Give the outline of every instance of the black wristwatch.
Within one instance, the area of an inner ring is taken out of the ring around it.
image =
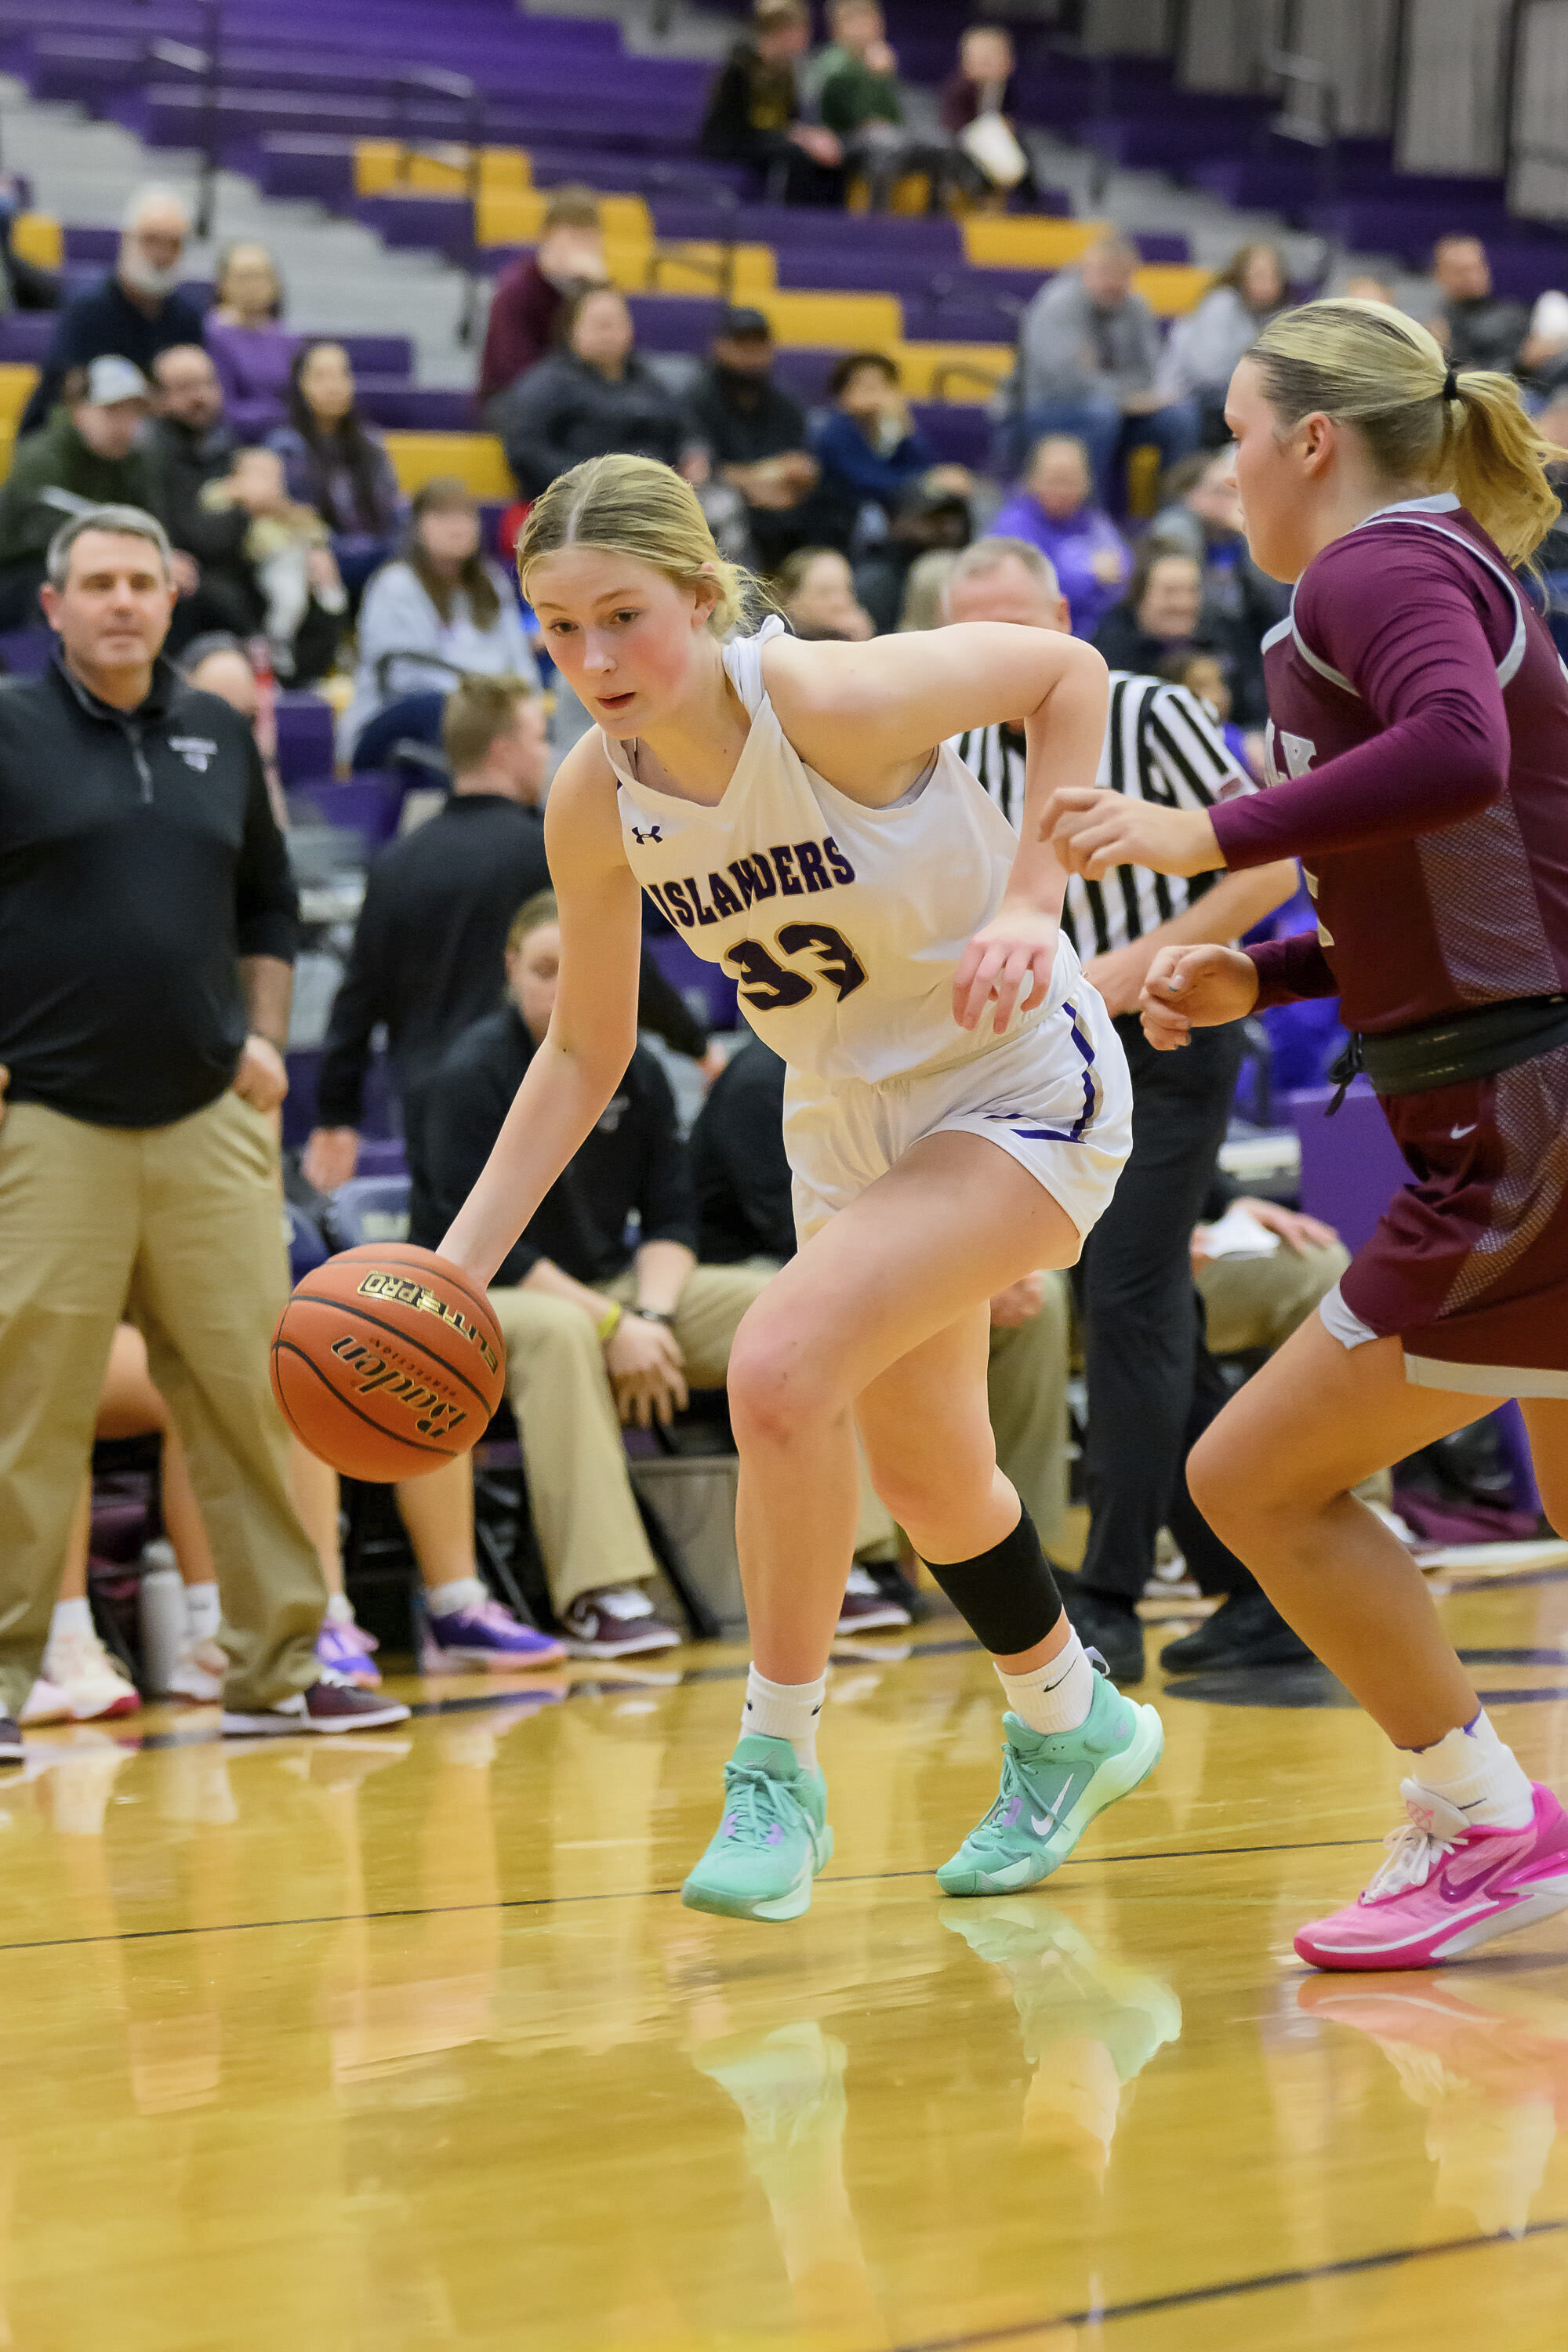
[[[676,1318],[672,1313],[646,1307],[633,1307],[629,1311],[637,1318],[658,1323],[671,1328]]]

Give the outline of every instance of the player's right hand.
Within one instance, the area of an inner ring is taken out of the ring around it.
[[[1189,1044],[1192,1028],[1223,1024],[1244,1017],[1253,1009],[1258,991],[1258,971],[1249,957],[1235,950],[1214,944],[1161,949],[1152,962],[1140,999],[1142,1024],[1147,1041],[1158,1050],[1173,1050]]]

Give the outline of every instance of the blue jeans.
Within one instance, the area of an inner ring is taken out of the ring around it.
[[[1126,415],[1112,400],[1092,395],[1080,401],[1047,402],[1028,409],[1014,423],[1018,444],[1015,463],[1021,470],[1036,440],[1047,434],[1068,434],[1083,442],[1100,504],[1121,512],[1125,503],[1120,474],[1131,449],[1150,444],[1157,449],[1163,470],[1199,446],[1201,417],[1195,402],[1177,402],[1145,415]]]

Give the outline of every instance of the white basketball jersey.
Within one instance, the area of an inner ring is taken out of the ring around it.
[[[725,669],[752,719],[749,736],[721,803],[710,807],[655,791],[637,778],[637,744],[601,735],[617,778],[625,848],[632,872],[694,952],[734,977],[746,1021],[795,1070],[831,1082],[850,1078],[875,1081],[958,1064],[998,1043],[989,1013],[973,1032],[962,1030],[952,1016],[952,979],[965,945],[998,910],[1017,849],[1017,835],[950,745],[940,746],[926,774],[894,805],[874,809],[853,801],[805,765],[785,737],[762,681],[762,646],[784,626],[776,618],[724,648]],[[1015,1013],[1008,1036],[1058,1009],[1079,974],[1079,961],[1065,938],[1058,945],[1048,1001],[1027,1015]]]

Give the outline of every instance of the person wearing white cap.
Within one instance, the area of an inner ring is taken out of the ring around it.
[[[14,628],[42,622],[37,601],[49,541],[63,520],[99,504],[154,505],[154,476],[139,438],[149,407],[150,387],[139,368],[123,357],[105,353],[66,377],[62,398],[44,426],[18,443],[9,476],[0,492],[0,627]]]

